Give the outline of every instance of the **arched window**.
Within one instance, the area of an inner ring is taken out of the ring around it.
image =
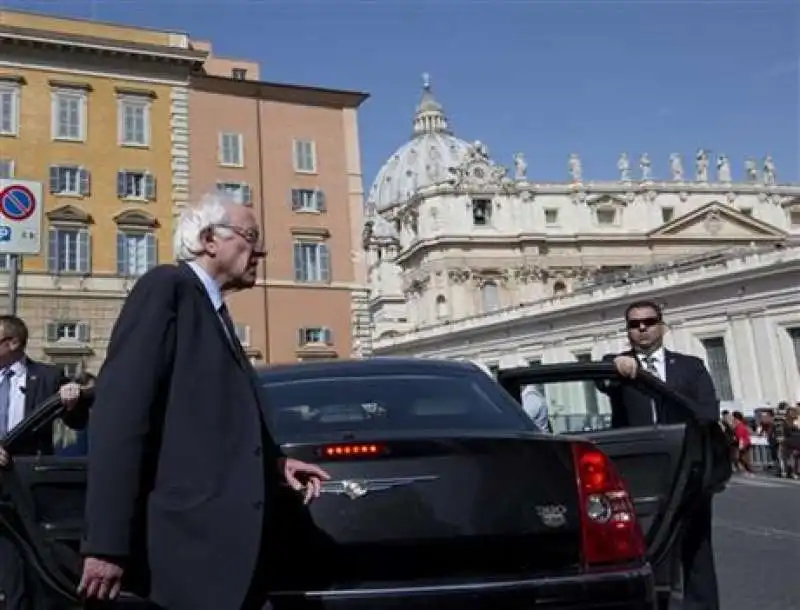
[[[567,290],[566,284],[560,280],[554,283],[553,287],[553,291],[554,295],[559,296],[565,294]]]
[[[492,281],[487,281],[481,288],[482,308],[484,312],[490,312],[499,309],[500,305],[499,298],[499,290],[497,284]]]
[[[448,311],[446,298],[442,295],[438,295],[435,302],[436,314],[436,319],[441,320],[448,318]]]

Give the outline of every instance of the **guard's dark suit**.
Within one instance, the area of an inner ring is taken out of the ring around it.
[[[712,543],[712,497],[698,499],[696,509],[687,520],[682,546],[682,558],[684,585],[684,610],[719,610],[719,598]],[[719,419],[719,404],[712,380],[702,360],[696,357],[668,350],[664,350],[667,386],[692,401],[697,419],[704,423],[716,423]],[[612,428],[652,425],[652,399],[630,386],[610,384],[600,388],[610,399],[612,414]],[[681,415],[667,405],[656,401],[656,411],[659,423],[682,423]],[[617,356],[612,354],[603,357],[603,361],[611,361]],[[621,354],[636,357],[631,350]]]
[[[148,577],[133,584],[140,591],[148,586],[151,600],[169,610],[212,610],[241,608],[263,556],[263,527],[277,483],[279,450],[266,429],[258,385],[252,368],[236,339],[230,341],[202,283],[187,264],[157,266],[138,280],[127,300],[113,330],[106,361],[97,380],[90,435],[86,518],[87,528],[84,554],[121,560],[128,573]]]
[[[22,557],[13,542],[0,532],[0,589],[5,595],[5,609],[10,610],[24,610],[29,607],[29,602],[36,585],[28,581]],[[61,386],[71,381],[63,375],[63,370],[59,367],[26,359],[25,363],[27,372],[25,384],[25,417],[31,414],[37,406],[58,392]],[[27,454],[40,453],[46,455],[53,454],[53,428],[49,426],[42,429],[29,447],[21,448],[21,452]],[[62,419],[67,426],[74,429],[83,429],[86,425],[89,414],[86,405],[79,402],[74,408],[63,414]]]

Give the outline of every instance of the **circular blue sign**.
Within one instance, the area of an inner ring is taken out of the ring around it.
[[[36,210],[37,202],[35,197],[31,190],[24,186],[20,185],[12,185],[0,192],[0,213],[10,220],[18,222],[26,220],[32,216]]]

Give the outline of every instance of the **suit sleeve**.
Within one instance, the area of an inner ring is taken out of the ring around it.
[[[112,332],[106,359],[97,380],[89,437],[90,445],[87,476],[86,533],[83,549],[85,555],[125,559],[131,552],[131,530],[136,512],[145,452],[155,406],[164,403],[159,401],[160,389],[170,375],[174,353],[176,325],[176,287],[179,280],[174,267],[157,267],[138,280],[126,301]]]
[[[712,379],[703,361],[697,358],[692,358],[694,371],[695,400],[697,407],[696,416],[703,422],[718,422],[720,415],[719,406],[719,402]]]

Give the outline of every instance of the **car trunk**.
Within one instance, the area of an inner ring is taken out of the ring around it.
[[[569,442],[533,435],[460,433],[453,431],[445,437],[416,433],[414,438],[374,436],[344,443],[307,443],[284,447],[290,456],[318,463],[332,475],[321,497],[306,510],[286,498],[281,509],[294,515],[293,525],[275,534],[283,558],[292,553],[299,555],[298,563],[282,562],[279,588],[309,588],[311,581],[297,582],[297,574],[326,574],[329,581],[315,586],[372,584],[414,580],[469,577],[503,577],[560,570],[580,565],[580,527],[576,482]],[[370,447],[378,454],[325,456],[325,448]],[[349,483],[350,496],[342,492]]]

